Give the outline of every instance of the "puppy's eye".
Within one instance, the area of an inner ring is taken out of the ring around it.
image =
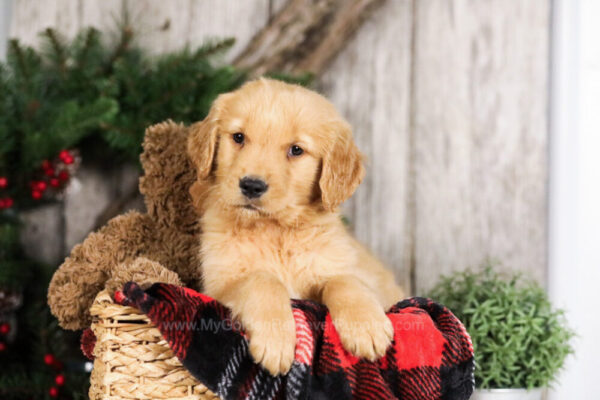
[[[242,144],[244,143],[245,137],[243,133],[237,132],[239,133],[234,133],[232,136],[235,143]]]
[[[292,145],[289,149],[288,152],[288,156],[296,157],[302,155],[304,151],[302,148],[296,145]]]

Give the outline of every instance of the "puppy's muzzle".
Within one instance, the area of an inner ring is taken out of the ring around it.
[[[250,199],[258,198],[264,194],[268,190],[268,185],[262,180],[257,178],[251,177],[245,177],[239,180],[239,186],[243,195]]]

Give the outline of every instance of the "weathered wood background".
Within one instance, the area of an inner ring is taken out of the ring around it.
[[[330,98],[354,126],[356,139],[369,160],[367,178],[345,209],[357,235],[393,268],[399,281],[416,293],[430,288],[440,274],[480,264],[485,259],[498,260],[506,269],[523,270],[544,284],[546,275],[548,103],[550,0],[387,0],[361,28],[316,84],[318,89]],[[97,0],[14,0],[10,35],[35,46],[38,32],[51,25],[70,37],[82,27],[91,26],[114,31],[115,21],[128,12],[144,46],[156,54],[198,44],[210,37],[235,37],[238,43],[228,57],[233,58],[286,0]],[[32,254],[48,260],[58,260],[86,235],[101,211],[135,173],[119,171],[108,176],[93,168],[83,169],[62,204],[35,211],[27,216],[27,240]]]

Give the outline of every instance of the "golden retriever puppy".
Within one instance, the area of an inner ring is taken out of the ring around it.
[[[352,195],[364,175],[362,156],[353,141],[350,127],[323,96],[302,87],[264,78],[246,84],[236,91],[218,96],[205,120],[192,126],[188,143],[188,153],[197,170],[198,180],[190,191],[202,215],[201,253],[205,293],[229,307],[248,332],[252,357],[274,375],[287,372],[294,360],[295,334],[290,298],[315,300],[327,306],[344,348],[356,356],[374,360],[384,354],[393,334],[392,325],[383,311],[403,297],[391,273],[348,233],[337,210],[338,206]]]

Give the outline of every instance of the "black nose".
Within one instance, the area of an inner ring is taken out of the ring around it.
[[[268,186],[263,180],[249,177],[245,177],[240,180],[239,184],[242,194],[248,198],[258,198],[268,190]]]

